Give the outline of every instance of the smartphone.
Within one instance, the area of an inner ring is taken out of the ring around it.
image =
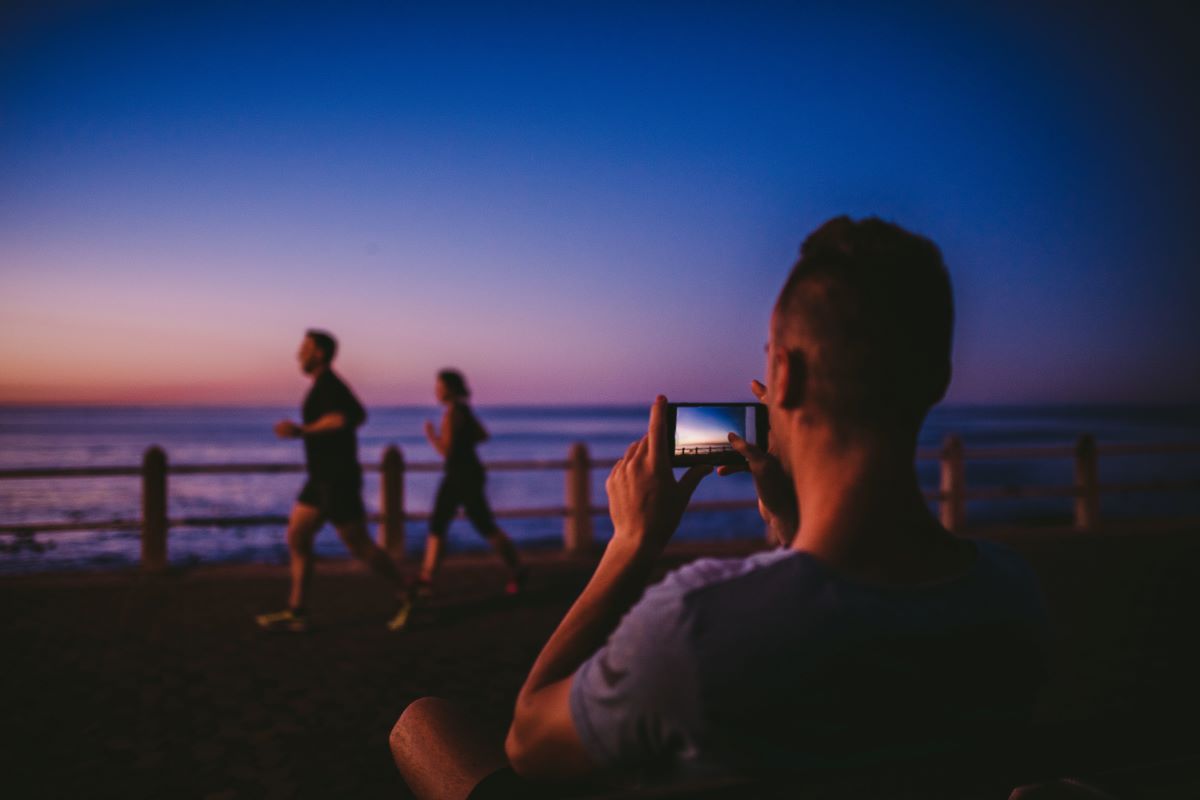
[[[705,464],[717,465],[744,464],[745,460],[733,449],[728,440],[728,433],[733,433],[765,450],[768,442],[768,416],[766,406],[760,403],[668,403],[667,409],[672,465],[677,467]]]

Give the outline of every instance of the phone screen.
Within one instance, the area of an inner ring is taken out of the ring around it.
[[[739,462],[741,458],[733,449],[728,439],[729,433],[734,433],[752,444],[764,446],[766,418],[765,409],[761,404],[749,403],[740,404],[728,403],[698,404],[681,403],[670,405],[673,412],[673,463],[679,465],[709,463],[714,464]]]

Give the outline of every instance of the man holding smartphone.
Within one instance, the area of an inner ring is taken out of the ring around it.
[[[1044,615],[1036,578],[1019,556],[997,544],[958,538],[942,528],[925,503],[914,469],[917,436],[928,409],[941,399],[949,383],[953,308],[950,282],[939,251],[931,242],[880,220],[838,217],[809,235],[775,305],[769,329],[765,383],[751,384],[771,419],[768,450],[729,436],[755,479],[760,508],[781,548],[740,559],[702,559],[645,588],[654,563],[671,537],[696,486],[711,468],[694,465],[677,480],[672,470],[666,398],[656,398],[646,433],[615,465],[606,483],[614,534],[593,577],[539,655],[518,697],[504,752],[476,737],[454,707],[429,699],[412,704],[396,725],[392,741],[397,764],[417,795],[452,796],[477,785],[481,793],[520,781],[559,782],[597,773],[656,774],[677,781],[716,774],[753,776],[838,763],[876,763],[921,752],[945,752],[988,732],[999,734],[1028,720],[1042,674]]]

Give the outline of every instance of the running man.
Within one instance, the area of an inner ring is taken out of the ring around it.
[[[365,509],[362,499],[362,472],[357,453],[357,428],[366,421],[366,411],[347,385],[330,367],[338,348],[335,338],[326,331],[308,330],[297,354],[301,369],[314,381],[302,405],[302,425],[286,419],[276,424],[273,431],[281,438],[303,438],[308,478],[291,511],[287,532],[290,561],[291,586],[288,609],[256,617],[257,622],[263,629],[302,632],[308,630],[307,599],[314,561],[313,545],[316,535],[326,521],[332,522],[338,534],[353,555],[394,586],[397,606],[387,628],[397,631],[405,626],[411,608],[406,583],[393,561],[368,535]]]

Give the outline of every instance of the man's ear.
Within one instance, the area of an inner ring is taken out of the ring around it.
[[[807,392],[808,370],[804,353],[798,349],[779,348],[775,348],[771,366],[772,370],[771,382],[772,392],[777,393],[778,405],[783,408],[794,409],[803,406]]]

